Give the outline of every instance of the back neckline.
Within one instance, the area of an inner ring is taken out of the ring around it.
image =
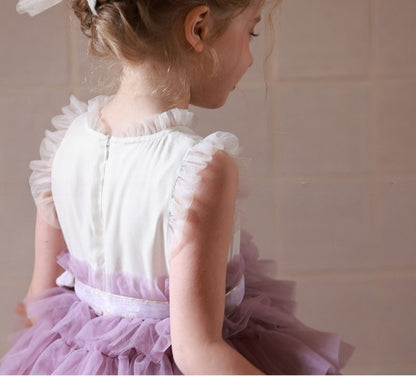
[[[177,127],[184,127],[193,129],[194,125],[194,113],[186,109],[173,108],[166,111],[138,121],[133,120],[126,123],[120,129],[113,131],[107,127],[100,117],[100,111],[115,95],[101,95],[88,100],[87,119],[87,124],[89,128],[105,136],[110,136],[119,138],[128,137],[136,137],[150,135],[169,129]]]

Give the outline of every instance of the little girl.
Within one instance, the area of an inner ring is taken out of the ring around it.
[[[202,139],[193,129],[193,114],[187,110],[190,104],[207,108],[219,108],[253,62],[249,45],[262,11],[263,0],[72,0],[72,7],[90,41],[93,54],[117,58],[123,67],[118,92],[112,97],[99,96],[85,104],[74,98],[52,122],[57,131],[47,131],[41,146],[41,160],[31,162],[30,184],[37,207],[35,265],[32,281],[24,304],[31,326],[17,334],[14,344],[1,361],[0,373],[12,374],[338,374],[352,350],[337,335],[319,332],[300,323],[294,316],[293,283],[268,279],[262,272],[250,234],[240,230],[239,215],[241,191],[239,145],[237,137],[227,132],[216,132]],[[61,0],[19,0],[18,11],[38,14]]]

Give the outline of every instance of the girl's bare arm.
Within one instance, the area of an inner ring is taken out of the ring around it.
[[[56,286],[56,279],[64,270],[56,263],[56,258],[59,253],[66,248],[66,245],[61,230],[55,228],[50,225],[40,216],[38,211],[36,219],[35,244],[35,260],[33,273],[31,282],[27,296],[31,296],[49,288]]]
[[[170,307],[172,343],[174,359],[181,371],[186,374],[261,374],[261,372],[224,341],[222,336],[225,302],[225,283],[228,252],[232,233],[236,195],[238,184],[238,170],[232,158],[224,152],[218,151],[209,164],[200,174],[202,180],[190,208],[180,244],[172,255],[170,269]]]

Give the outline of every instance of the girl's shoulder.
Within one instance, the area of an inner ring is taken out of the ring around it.
[[[213,160],[214,156],[217,151],[225,151],[234,161],[238,170],[239,179],[238,192],[238,199],[246,198],[250,193],[252,184],[249,172],[252,159],[241,154],[243,149],[240,145],[238,137],[231,132],[221,131],[216,131],[204,137],[197,135],[193,138],[193,142],[191,146],[185,154],[179,174],[179,178],[184,182],[188,182],[189,186],[195,185],[200,180],[197,176],[199,172],[203,170]]]

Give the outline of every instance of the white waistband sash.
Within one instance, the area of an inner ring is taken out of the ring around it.
[[[76,294],[81,301],[85,302],[98,314],[110,314],[128,318],[155,319],[164,319],[169,317],[169,301],[155,301],[136,298],[118,295],[96,289],[81,282],[76,279],[74,288]],[[225,314],[230,314],[237,308],[242,301],[244,296],[245,288],[244,275],[235,287],[227,292],[225,296]]]

